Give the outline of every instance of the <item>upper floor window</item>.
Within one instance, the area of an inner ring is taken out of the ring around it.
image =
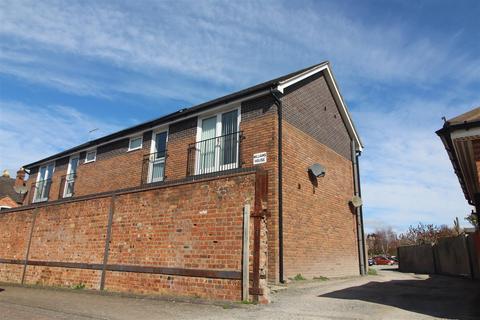
[[[197,134],[197,141],[194,146],[190,146],[190,150],[189,159],[194,157],[196,159],[195,174],[202,174],[238,168],[239,164],[239,152],[240,134],[239,130],[240,120],[240,109],[237,108],[230,111],[199,119]]]
[[[37,175],[37,179],[35,185],[33,201],[36,202],[47,201],[49,197],[50,188],[52,180],[54,169],[54,164],[53,162],[46,165],[40,167]]]
[[[97,151],[95,150],[89,150],[91,151],[87,151],[85,161],[85,163],[94,162],[96,159],[96,155]]]
[[[130,151],[137,150],[142,148],[143,139],[142,136],[136,136],[138,137],[134,137],[130,138],[128,151]]]

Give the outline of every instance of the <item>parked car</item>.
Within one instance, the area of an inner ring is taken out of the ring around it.
[[[389,258],[394,261],[395,264],[398,264],[398,257],[396,256],[390,256]]]
[[[391,265],[395,264],[395,261],[386,257],[382,256],[378,256],[373,258],[375,266],[376,265]]]
[[[370,266],[374,265],[374,259],[373,258],[369,258],[368,261],[368,266]]]

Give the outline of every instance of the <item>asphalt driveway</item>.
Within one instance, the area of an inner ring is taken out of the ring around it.
[[[95,294],[83,291],[73,291],[1,286],[0,299],[0,319],[64,319],[75,320],[98,319],[271,319],[279,320],[286,319],[436,319],[440,318],[457,319],[480,319],[480,283],[465,279],[440,276],[431,276],[400,273],[392,269],[380,270],[377,276],[362,277],[321,281],[301,281],[290,284],[288,288],[273,294],[273,303],[263,306],[232,304],[215,304],[196,301],[191,302],[169,301],[159,299],[127,297]]]

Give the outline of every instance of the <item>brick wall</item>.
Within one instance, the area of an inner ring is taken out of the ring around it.
[[[113,209],[111,196],[41,205],[38,209],[26,207],[0,214],[0,273],[0,281],[20,283],[22,275],[23,265],[33,219],[34,224],[28,261],[77,264],[76,267],[29,265],[26,270],[25,284],[71,287],[83,283],[88,289],[99,289],[102,271],[90,266],[102,265],[110,210],[113,210],[108,264],[116,266],[172,268],[176,270],[203,270],[233,272],[239,273],[241,269],[243,222],[243,208],[246,203],[253,204],[255,189],[255,173],[245,172],[217,178],[181,183],[169,186],[160,186],[150,189],[125,192],[115,196]],[[106,271],[105,289],[112,291],[190,296],[212,299],[241,300],[241,279],[151,273],[115,271]],[[263,272],[267,269],[265,256],[261,265]],[[253,223],[250,229],[250,244],[253,240]],[[9,263],[5,259],[17,260],[17,264]],[[261,247],[266,252],[266,240]],[[261,234],[266,235],[265,227]]]
[[[269,218],[267,219],[268,255],[268,282],[275,283],[279,281],[278,264],[279,264],[278,255],[278,178],[277,170],[278,156],[278,127],[277,108],[271,95],[262,97],[243,102],[242,105],[242,115],[241,130],[243,131],[245,138],[242,142],[242,166],[247,167],[253,166],[253,154],[267,151],[267,162],[257,166],[268,172],[268,188]]]
[[[283,176],[284,256],[285,278],[293,277],[299,273],[306,277],[355,275],[359,273],[358,264],[358,251],[356,239],[356,216],[351,212],[348,203],[354,193],[353,184],[353,172],[351,158],[351,140],[323,74],[319,73],[288,88],[282,98],[284,119],[283,126]],[[315,163],[319,163],[326,167],[327,172],[325,176],[311,182],[306,168]]]
[[[350,138],[344,122],[340,114],[327,82],[322,72],[313,76],[297,83],[286,89],[285,95],[282,99],[284,106],[283,110],[284,120],[293,125],[314,138],[337,153],[351,160],[351,151]]]
[[[27,248],[32,219],[32,215],[30,211],[20,211],[18,212],[9,214],[5,213],[0,213],[0,258],[7,259],[24,259]],[[12,264],[4,264],[0,263],[0,281],[19,283],[22,275],[23,266]]]
[[[288,123],[284,123],[284,191],[283,195],[284,201],[283,213],[284,219],[284,260],[285,278],[290,278],[299,273],[308,278],[322,276],[329,277],[351,275],[358,275],[358,253],[357,249],[355,216],[350,209],[348,203],[353,194],[353,175],[351,162]],[[319,163],[326,167],[326,176],[318,178],[312,182],[307,172],[308,166],[314,163]]]
[[[79,196],[138,186],[145,180],[147,173],[141,171],[149,169],[144,164],[144,157],[150,153],[151,140],[153,131],[148,131],[143,134],[143,149],[128,152],[129,138],[121,139],[98,147],[95,162],[85,163],[86,152],[81,152],[75,185],[75,196]],[[241,160],[243,167],[251,167],[254,152],[269,152],[269,164],[263,167],[269,169],[273,168],[275,157],[275,144],[276,120],[272,97],[263,97],[242,103],[242,119],[239,130],[243,130],[245,139],[242,141]],[[169,125],[168,130],[167,155],[165,166],[165,181],[170,181],[185,178],[187,174],[188,150],[189,144],[196,142],[197,116]],[[67,173],[69,157],[65,157],[55,161],[55,166],[49,198],[50,201],[57,200],[63,196],[64,185],[61,180]],[[39,167],[33,167],[28,182],[29,189],[35,184]],[[31,203],[33,192],[31,192],[24,204]]]
[[[80,196],[119,189],[139,186],[141,182],[144,156],[150,153],[152,131],[148,131],[143,134],[143,145],[141,149],[128,152],[129,138],[118,140],[98,147],[96,158],[94,162],[85,163],[86,152],[79,153],[80,160],[77,170],[77,177],[75,181],[75,196]],[[49,197],[49,202],[63,197],[64,185],[61,180],[67,173],[70,156],[55,160],[55,165]],[[30,194],[26,197],[24,204],[28,204],[32,203],[33,196],[32,187],[36,182],[39,167],[33,167],[31,171],[27,184],[28,188]]]
[[[285,151],[283,155],[284,167],[285,235],[285,255],[286,273],[290,276],[294,270],[286,266],[296,259],[303,259],[304,263],[299,270],[307,275],[334,275],[329,263],[320,266],[318,262],[326,256],[336,261],[332,256],[334,253],[349,254],[344,263],[338,262],[337,274],[351,274],[352,268],[359,268],[351,256],[356,259],[356,247],[354,229],[354,216],[346,215],[345,209],[353,193],[352,172],[350,158],[350,138],[323,74],[320,73],[287,89],[282,99],[284,107],[284,127]],[[268,187],[269,217],[267,221],[268,253],[267,279],[271,282],[277,282],[279,265],[278,252],[279,248],[278,237],[277,164],[278,152],[277,110],[272,96],[268,95],[241,103],[241,128],[244,138],[241,143],[241,167],[253,167],[253,153],[267,152],[267,163],[258,166],[269,173]],[[76,184],[76,196],[137,186],[141,184],[142,160],[145,155],[149,154],[152,131],[144,133],[143,149],[127,153],[128,139],[120,140],[98,148],[96,162],[83,164],[85,153],[82,153]],[[168,141],[165,174],[167,182],[184,178],[187,172],[188,145],[196,140],[197,117],[192,118],[170,125]],[[327,169],[332,175],[326,177],[327,185],[316,188],[317,193],[313,195],[307,192],[306,168],[314,162],[329,163]],[[303,222],[316,218],[312,226],[314,234],[310,240],[292,238],[286,239],[295,232],[286,224],[291,224],[300,227],[296,220],[292,223],[293,213]],[[318,252],[317,239],[327,240],[316,233],[319,229],[329,234],[328,242],[333,235],[346,237],[345,243],[329,242]],[[66,174],[66,166],[59,165],[55,172],[54,179]],[[292,244],[299,241],[299,246],[313,247],[296,254]],[[51,199],[56,199],[61,188],[52,186]],[[327,208],[320,213],[321,221],[317,219],[319,202]],[[305,213],[291,209],[307,205]],[[190,198],[185,192],[179,199],[184,202]],[[37,168],[32,168],[31,180],[35,180]],[[335,246],[341,251],[327,251],[326,247]],[[141,282],[142,275],[131,278]],[[329,188],[334,191],[325,191],[321,187]],[[164,279],[159,277],[159,283],[163,283]],[[132,209],[140,206],[134,203]],[[113,277],[117,273],[111,272]],[[188,248],[179,248],[184,251]]]
[[[189,119],[170,125],[168,134],[167,153],[167,157],[165,170],[166,180],[173,180],[182,178],[186,176],[187,168],[187,164],[188,148],[189,144],[194,143],[196,139],[197,121],[197,116]]]

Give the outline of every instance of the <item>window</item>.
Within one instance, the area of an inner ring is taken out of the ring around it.
[[[166,150],[168,135],[167,131],[162,131],[164,132],[159,132],[155,133],[153,138],[152,145],[154,153],[150,154],[150,160],[149,175],[148,182],[154,182],[163,181],[164,177]]]
[[[48,201],[49,196],[50,188],[54,169],[54,163],[50,163],[40,167],[37,177],[36,184],[35,183],[34,202]]]
[[[196,145],[194,149],[196,153],[196,174],[202,174],[237,168],[239,160],[238,157],[240,133],[239,131],[240,115],[239,109],[235,109],[228,112],[220,113],[210,117],[199,120],[197,139]]]
[[[70,157],[69,164],[67,170],[67,174],[65,177],[65,183],[63,195],[64,198],[73,196],[74,192],[74,188],[76,176],[76,174],[79,162],[79,157],[77,154],[76,156],[72,156]]]
[[[9,209],[12,207],[8,206],[0,206],[0,211]]]
[[[142,144],[143,140],[142,136],[137,136],[139,137],[134,137],[130,138],[128,151],[130,151],[137,150],[142,148]]]
[[[91,151],[87,151],[85,161],[85,163],[94,162],[96,159],[96,150],[89,150]]]

